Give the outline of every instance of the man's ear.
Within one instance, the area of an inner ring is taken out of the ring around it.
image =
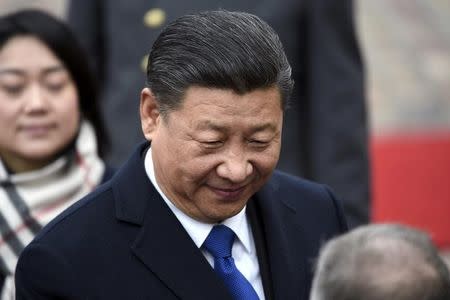
[[[140,104],[140,113],[141,125],[143,133],[146,139],[150,141],[152,140],[161,120],[160,119],[160,115],[159,106],[156,97],[153,93],[150,88],[145,88],[141,91]]]

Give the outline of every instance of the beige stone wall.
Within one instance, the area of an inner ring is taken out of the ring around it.
[[[370,106],[372,130],[376,134],[385,134],[424,131],[450,131],[450,0],[375,0],[358,0],[357,18],[361,43],[363,47],[368,73],[368,94]]]

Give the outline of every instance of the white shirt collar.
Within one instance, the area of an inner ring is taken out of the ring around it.
[[[204,223],[194,219],[186,214],[175,206],[161,190],[157,182],[155,174],[151,148],[151,146],[146,154],[144,164],[147,175],[158,192],[175,215],[187,232],[198,248],[200,248],[215,224]],[[238,214],[223,221],[222,224],[227,226],[233,230],[241,243],[242,243],[246,251],[251,254],[250,228],[245,212],[247,207],[244,207]]]

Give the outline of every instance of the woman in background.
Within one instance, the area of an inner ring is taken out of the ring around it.
[[[88,66],[87,59],[68,27],[61,21],[43,12],[32,10],[27,10],[5,16],[0,19],[0,279],[0,300],[14,299],[14,272],[18,257],[25,246],[31,241],[41,228],[63,210],[112,176],[112,169],[106,166],[100,157],[104,153],[107,139],[97,104],[97,90],[95,82]]]

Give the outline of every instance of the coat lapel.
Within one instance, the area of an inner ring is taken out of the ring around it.
[[[133,251],[146,266],[164,282],[169,289],[181,299],[230,299],[227,292],[209,264],[182,226],[163,201],[158,195],[153,194],[149,201],[153,203],[147,213],[145,222],[140,233],[132,246]]]
[[[301,247],[304,243],[302,230],[296,221],[298,217],[297,213],[294,208],[290,207],[282,201],[278,200],[282,194],[278,189],[277,181],[269,181],[262,190],[257,193],[254,198],[256,208],[259,212],[264,232],[267,245],[269,264],[271,275],[274,299],[308,299],[305,293],[306,267],[305,256]]]
[[[226,289],[198,248],[160,196],[149,180],[145,172],[143,157],[148,144],[143,144],[133,156],[118,173],[115,178],[114,193],[116,204],[116,214],[118,219],[142,226],[131,247],[132,251],[147,268],[156,276],[178,297],[182,299],[210,299],[227,300],[231,299]]]

